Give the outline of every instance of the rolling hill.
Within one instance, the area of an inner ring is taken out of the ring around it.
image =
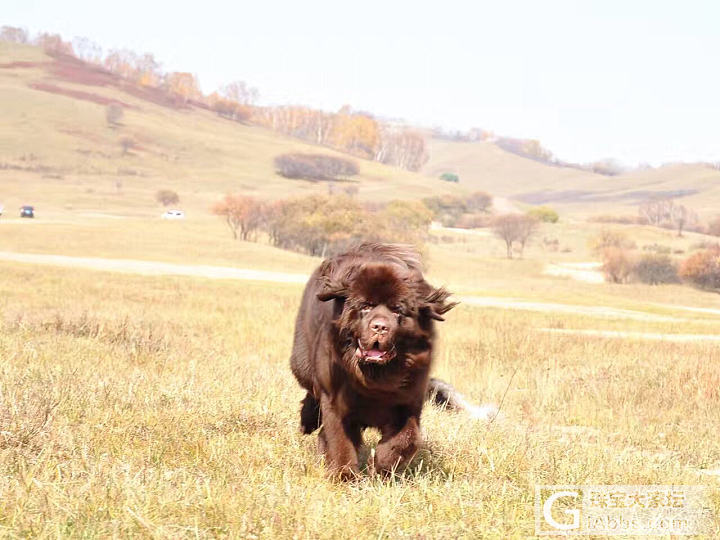
[[[8,209],[21,204],[34,203],[56,212],[79,209],[140,215],[158,212],[153,196],[158,189],[169,188],[179,193],[183,207],[205,210],[227,192],[241,192],[271,199],[312,192],[327,193],[329,184],[286,179],[276,174],[273,165],[274,156],[288,152],[339,154],[327,148],[310,145],[265,129],[228,120],[198,106],[179,106],[151,89],[131,85],[114,75],[70,57],[50,57],[37,47],[0,43],[0,101],[4,104],[3,121],[0,125],[0,199]],[[357,186],[359,199],[381,201],[397,198],[417,198],[440,193],[463,192],[465,188],[371,161],[354,158],[361,172],[349,182],[333,185],[337,192],[347,185]],[[124,113],[119,125],[112,127],[105,118],[109,103],[122,105]]]
[[[715,215],[720,207],[720,170],[705,164],[674,164],[652,169],[636,170],[617,176],[605,176],[574,168],[549,165],[510,153],[489,142],[459,142],[430,139],[430,159],[422,171],[429,176],[436,177],[445,172],[454,172],[460,175],[460,183],[471,189],[480,189],[525,204],[548,204],[575,215],[610,214],[635,214],[639,203],[656,196],[676,197],[683,203],[703,216]]]
[[[177,190],[184,208],[206,210],[227,192],[241,192],[271,199],[297,194],[328,192],[329,184],[285,179],[275,172],[272,159],[285,152],[340,154],[328,148],[315,146],[257,126],[246,125],[223,118],[201,106],[179,105],[157,90],[133,85],[111,73],[68,56],[49,56],[37,47],[0,42],[0,101],[5,105],[0,130],[0,201],[8,208],[30,203],[44,206],[46,212],[66,213],[69,209],[130,215],[149,215],[158,212],[153,195],[159,188]],[[430,138],[430,159],[420,174],[356,158],[361,173],[347,183],[334,184],[335,192],[354,185],[361,200],[376,201],[483,190],[496,196],[501,210],[520,205],[548,204],[576,216],[592,214],[635,214],[637,203],[656,195],[676,196],[701,215],[710,216],[720,205],[720,171],[703,164],[680,164],[609,177],[569,167],[552,166],[507,152],[491,142],[454,142]],[[124,111],[120,124],[113,126],[106,119],[108,104],[119,104]],[[459,186],[437,179],[444,172],[457,172],[461,179]]]

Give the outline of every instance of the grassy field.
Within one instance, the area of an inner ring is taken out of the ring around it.
[[[272,248],[261,236],[258,243],[238,242],[208,208],[228,191],[270,198],[328,190],[327,185],[284,180],[273,173],[272,158],[282,152],[319,150],[262,129],[223,120],[203,110],[168,108],[133,96],[113,85],[82,84],[62,76],[64,68],[35,48],[0,44],[0,101],[11,104],[0,123],[0,201],[7,209],[0,221],[0,537],[300,538],[525,538],[533,535],[533,487],[538,484],[700,484],[710,487],[712,522],[707,538],[720,537],[720,344],[706,338],[720,335],[718,295],[680,285],[664,286],[595,284],[545,274],[549,265],[593,262],[588,242],[604,228],[625,232],[639,250],[658,243],[683,258],[711,237],[647,227],[596,224],[573,219],[573,212],[628,213],[618,204],[564,207],[559,224],[543,224],[521,259],[506,260],[504,245],[485,231],[434,230],[424,252],[429,280],[467,299],[442,322],[435,372],[476,402],[499,404],[503,415],[490,425],[428,405],[423,418],[426,446],[403,476],[384,480],[367,476],[347,485],[330,482],[315,451],[315,437],[302,437],[298,429],[300,390],[288,368],[294,318],[302,290],[301,285],[193,277],[145,276],[4,261],[2,253],[48,254],[310,274],[320,259]],[[635,188],[630,178],[609,179],[569,169],[551,168],[487,146],[452,144],[436,150],[424,176],[360,160],[359,198],[374,202],[479,188],[510,195],[509,186],[557,189],[578,185],[620,193]],[[639,189],[673,189],[687,180],[701,211],[712,211],[717,180],[704,166],[648,172]],[[103,104],[29,87],[38,82],[128,103],[121,127],[108,128]],[[160,188],[176,189],[188,216],[185,221],[165,222],[152,196]],[[462,165],[460,187],[436,180],[437,173]],[[14,214],[20,204],[35,204],[38,217],[22,221]],[[649,339],[657,333],[691,335],[687,342]],[[120,152],[120,138],[131,137],[137,144],[127,155]],[[366,433],[366,457],[379,438],[373,431]],[[574,332],[616,331],[611,338]]]
[[[554,257],[535,245],[521,262],[493,257],[496,240],[481,237],[472,243],[431,245],[427,251],[431,279],[466,294],[488,293],[588,305],[606,305],[685,317],[682,322],[627,321],[602,317],[458,306],[443,324],[435,371],[475,401],[502,404],[503,418],[489,425],[428,406],[423,420],[427,447],[403,476],[392,480],[366,478],[348,485],[329,483],[314,448],[315,440],[297,433],[300,392],[288,368],[294,313],[299,303],[301,286],[186,278],[133,276],[0,262],[0,493],[0,530],[7,536],[284,537],[313,538],[362,537],[464,537],[523,538],[533,534],[533,486],[537,484],[702,484],[713,488],[713,536],[720,534],[720,476],[704,473],[720,467],[720,347],[716,342],[679,343],[548,334],[546,328],[718,334],[720,316],[672,311],[654,304],[665,302],[712,306],[716,297],[684,287],[614,286],[582,283],[541,275],[541,263]],[[232,242],[220,222],[155,223],[96,219],[94,225],[71,223],[0,223],[0,250],[51,252],[89,256],[126,257],[308,272],[318,260],[257,244]],[[377,433],[366,434],[369,447],[377,443]]]

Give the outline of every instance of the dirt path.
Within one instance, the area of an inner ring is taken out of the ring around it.
[[[542,328],[537,331],[554,334],[569,335],[581,335],[625,339],[635,339],[665,341],[676,342],[699,342],[703,341],[716,342],[720,342],[720,335],[694,334],[676,334],[654,333],[604,330],[582,329],[570,329]]]
[[[154,276],[164,275],[258,281],[278,283],[304,284],[309,277],[305,274],[267,271],[208,265],[189,265],[173,263],[127,259],[117,259],[41,254],[32,254],[0,251],[0,260],[39,265],[45,265]],[[686,320],[682,318],[604,306],[591,306],[531,301],[520,299],[498,297],[460,296],[459,300],[467,305],[548,313],[575,314],[599,318],[624,319],[657,322],[682,322]],[[668,308],[696,310],[713,314],[720,314],[720,310],[712,310],[708,308],[694,308],[690,306],[663,305]]]
[[[542,274],[563,277],[568,277],[580,281],[599,284],[605,282],[604,276],[600,270],[601,263],[593,262],[582,262],[578,263],[567,263],[547,264]]]
[[[585,306],[579,305],[529,301],[509,298],[495,297],[461,296],[460,301],[469,305],[540,312],[549,313],[578,314],[592,317],[635,320],[655,322],[682,322],[686,319],[671,316],[657,315],[643,312],[603,306]]]
[[[166,275],[200,277],[215,279],[227,279],[261,281],[280,283],[306,283],[308,275],[300,274],[244,269],[229,267],[205,265],[192,265],[128,259],[115,259],[65,256],[61,255],[29,254],[0,251],[0,260],[13,261],[15,262],[108,271],[132,274],[149,275]]]

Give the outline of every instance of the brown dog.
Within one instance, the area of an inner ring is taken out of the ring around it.
[[[376,471],[390,472],[402,467],[414,456],[420,441],[419,425],[422,408],[428,387],[434,340],[434,321],[443,321],[442,315],[456,304],[447,302],[448,291],[434,288],[423,279],[419,255],[406,245],[364,244],[346,253],[326,260],[312,275],[305,289],[296,324],[291,363],[293,374],[307,392],[301,411],[301,430],[308,435],[321,426],[318,444],[332,473],[348,478],[358,474],[358,449],[362,442],[363,428],[378,427],[382,435],[372,465]]]

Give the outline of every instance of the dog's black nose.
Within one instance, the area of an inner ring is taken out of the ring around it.
[[[389,328],[389,323],[387,319],[378,317],[372,320],[370,324],[370,327],[373,332],[377,334],[384,334],[388,332]]]

